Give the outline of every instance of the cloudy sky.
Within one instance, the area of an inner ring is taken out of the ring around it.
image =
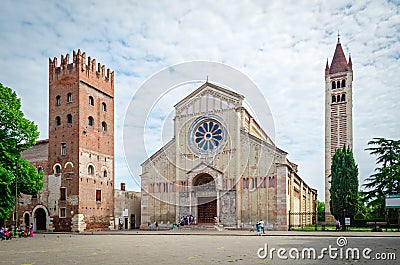
[[[0,20],[0,82],[16,91],[22,101],[24,114],[39,126],[41,140],[48,138],[48,58],[59,57],[78,49],[115,71],[115,126],[116,184],[126,181],[128,189],[139,190],[126,165],[122,145],[122,133],[125,114],[132,97],[137,90],[148,78],[168,66],[184,62],[200,60],[224,63],[242,72],[255,82],[263,94],[273,114],[276,134],[275,141],[280,148],[288,152],[291,160],[299,165],[300,175],[312,186],[319,190],[319,198],[323,200],[324,166],[324,74],[326,60],[331,61],[336,44],[338,31],[345,54],[351,53],[354,73],[353,93],[354,151],[360,174],[360,182],[374,171],[376,159],[366,152],[367,142],[374,137],[398,138],[400,129],[398,102],[400,98],[399,86],[400,32],[399,1],[14,1],[2,0],[0,4],[1,15]],[[131,171],[136,177],[140,170],[140,165],[147,157],[144,153]],[[191,89],[186,87],[170,101],[178,102]],[[160,115],[160,124],[164,123],[163,118],[171,115]],[[154,151],[161,146],[154,146]]]

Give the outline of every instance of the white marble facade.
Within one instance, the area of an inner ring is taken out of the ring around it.
[[[244,96],[207,82],[175,105],[174,136],[169,142],[145,161],[142,165],[141,183],[142,187],[141,216],[141,227],[146,228],[148,223],[171,224],[176,222],[184,215],[193,215],[198,223],[212,223],[216,221],[225,226],[240,228],[250,226],[262,218],[270,229],[287,231],[289,223],[289,211],[314,211],[316,207],[317,191],[309,187],[297,174],[297,165],[288,161],[286,152],[278,148],[244,107]],[[307,225],[312,222],[311,217],[304,221]]]

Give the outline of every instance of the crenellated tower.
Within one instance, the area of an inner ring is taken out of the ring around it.
[[[86,53],[79,50],[73,53],[71,63],[69,54],[62,55],[59,66],[56,58],[49,60],[49,141],[48,152],[49,172],[54,174],[53,189],[60,192],[53,197],[59,198],[58,204],[48,205],[54,213],[53,218],[53,224],[56,231],[70,230],[73,217],[80,218],[80,224],[84,223],[87,229],[98,228],[108,228],[113,214],[114,201],[114,73],[99,63],[96,66],[96,59],[86,58]]]
[[[352,63],[350,55],[347,63],[347,61],[341,45],[339,35],[338,40],[330,67],[327,60],[325,71],[325,208],[326,213],[330,213],[330,184],[331,180],[330,176],[332,159],[336,149],[346,146],[353,148],[352,102],[352,88],[353,76]],[[332,215],[328,215],[326,219],[327,223],[332,223],[334,220]]]

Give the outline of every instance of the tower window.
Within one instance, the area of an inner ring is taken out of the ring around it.
[[[93,105],[92,106],[94,105],[94,100],[92,96],[89,96],[89,105]]]
[[[342,87],[339,85],[341,85],[340,81],[337,81],[337,88],[338,88]]]
[[[61,172],[61,166],[60,165],[56,165],[54,168],[54,173],[56,174],[60,174]]]
[[[73,115],[69,114],[67,116],[67,123],[71,124],[72,122],[72,116]]]
[[[101,202],[101,190],[96,190],[96,202]]]
[[[337,95],[337,102],[340,102],[340,95]]]
[[[64,156],[67,154],[67,144],[65,143],[61,143],[61,155]]]
[[[59,215],[60,218],[66,218],[66,208],[64,207],[60,207],[59,210],[60,210]]]
[[[61,105],[61,96],[58,95],[56,98],[56,105]]]
[[[89,126],[93,126],[94,124],[94,120],[92,116],[89,116],[88,120],[88,124]]]
[[[61,120],[59,116],[56,116],[56,120],[55,118],[56,124],[57,126],[61,125]]]
[[[102,122],[102,129],[103,131],[107,131],[107,126],[106,122]]]
[[[330,84],[332,84],[332,89],[336,89],[336,82],[334,81]]]
[[[341,87],[346,87],[346,84],[345,80],[342,80],[341,85]]]
[[[106,112],[107,110],[106,102],[105,104],[103,101],[102,106],[102,111]]]
[[[342,102],[345,102],[346,101],[345,94],[342,94],[341,99]]]
[[[107,178],[107,171],[105,169],[103,172],[103,177],[106,178]]]
[[[72,101],[72,93],[68,93],[67,96],[67,103],[73,102]]]
[[[335,103],[336,101],[336,96],[333,95],[332,98],[332,103]]]
[[[89,175],[93,175],[94,173],[94,167],[91,165],[89,165],[88,168],[88,173]]]
[[[65,187],[61,187],[60,190],[60,199],[61,201],[65,201],[66,199],[66,189]]]

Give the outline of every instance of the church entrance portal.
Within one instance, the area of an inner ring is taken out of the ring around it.
[[[46,230],[46,213],[44,209],[40,208],[38,208],[35,213],[35,216],[36,226],[35,230]]]
[[[198,198],[198,203],[199,201],[198,208],[198,223],[214,223],[215,221],[215,217],[217,217],[217,199],[208,197],[206,198]]]
[[[205,173],[201,173],[194,178],[193,181],[194,190],[197,198],[197,219],[198,223],[214,223],[217,216],[217,202],[215,182],[213,177],[209,174]]]

